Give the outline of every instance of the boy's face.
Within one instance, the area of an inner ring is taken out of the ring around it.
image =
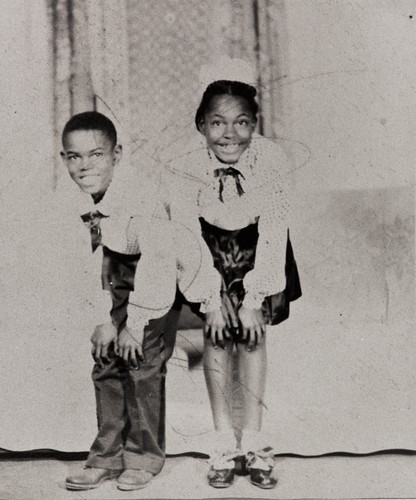
[[[107,189],[113,177],[114,166],[119,162],[122,153],[120,145],[113,147],[111,142],[105,133],[99,130],[77,130],[69,133],[64,137],[63,144],[64,151],[60,152],[62,157],[74,182],[86,193],[95,196],[103,195]]]
[[[208,146],[214,153],[218,159],[224,163],[232,164],[237,162],[242,154],[250,144],[252,135],[256,125],[256,120],[251,111],[245,99],[241,97],[226,95],[220,95],[213,98],[203,120],[200,125],[200,130],[205,136]]]

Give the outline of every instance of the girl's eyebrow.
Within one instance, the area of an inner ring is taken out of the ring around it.
[[[239,118],[243,116],[249,117],[249,114],[244,112],[242,113],[235,118]],[[212,115],[212,118],[216,117],[223,118],[224,118],[224,116],[220,114],[216,113]]]

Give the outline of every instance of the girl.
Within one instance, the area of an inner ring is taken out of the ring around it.
[[[213,78],[205,90],[195,118],[196,128],[206,140],[204,146],[170,162],[171,170],[182,175],[181,183],[171,181],[167,183],[171,188],[171,216],[197,231],[202,231],[202,235],[212,254],[214,266],[221,275],[222,310],[207,311],[204,353],[204,369],[216,433],[216,450],[221,453],[212,463],[208,476],[209,484],[215,487],[226,487],[231,485],[241,457],[240,445],[247,451],[244,460],[251,483],[263,488],[273,488],[277,480],[272,475],[274,462],[271,448],[263,445],[261,434],[263,400],[267,368],[265,334],[266,324],[275,324],[287,318],[289,301],[300,297],[300,287],[288,236],[288,199],[283,179],[287,161],[282,151],[275,143],[254,133],[257,121],[258,106],[255,98],[257,89],[243,81],[245,76],[228,80]],[[233,416],[233,377],[236,373],[242,394],[240,433],[236,432],[237,425]],[[233,353],[237,358],[236,370],[233,370]],[[195,226],[197,219],[200,224],[199,229]]]

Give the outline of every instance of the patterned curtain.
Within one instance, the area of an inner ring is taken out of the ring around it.
[[[60,133],[65,123],[72,114],[94,109],[100,110],[112,118],[119,117],[119,127],[122,136],[122,124],[126,122],[125,118],[128,105],[128,66],[128,50],[126,42],[126,31],[125,4],[124,0],[49,0],[49,16],[53,30],[52,41],[54,84],[54,126],[56,142],[56,151],[55,158],[59,159],[60,143]],[[59,184],[61,168],[55,165],[55,187]]]
[[[284,79],[285,71],[286,35],[285,0],[252,0],[248,1],[236,0],[228,0],[229,18],[222,31],[223,45],[230,56],[242,58],[250,62],[257,69],[257,81],[259,105],[259,132],[268,137],[277,138],[283,134],[289,120],[285,120],[288,105],[284,88],[281,84]]]
[[[257,68],[260,108],[259,131],[270,137],[278,136],[282,119],[280,90],[279,55],[282,37],[278,37],[278,25],[283,26],[284,0],[212,0],[208,3],[197,0],[160,0],[153,2],[146,0],[49,0],[51,22],[53,26],[55,128],[57,159],[60,146],[60,131],[71,114],[90,109],[97,109],[109,115],[117,124],[123,144],[130,144],[133,148],[156,142],[161,150],[190,133],[193,128],[193,115],[199,100],[198,73],[200,65],[222,54],[247,59]],[[56,169],[55,179],[58,184],[60,170]]]

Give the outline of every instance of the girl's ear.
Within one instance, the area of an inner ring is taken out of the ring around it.
[[[199,132],[203,135],[205,135],[205,122],[203,118],[201,118],[198,123],[198,127],[197,127]]]

